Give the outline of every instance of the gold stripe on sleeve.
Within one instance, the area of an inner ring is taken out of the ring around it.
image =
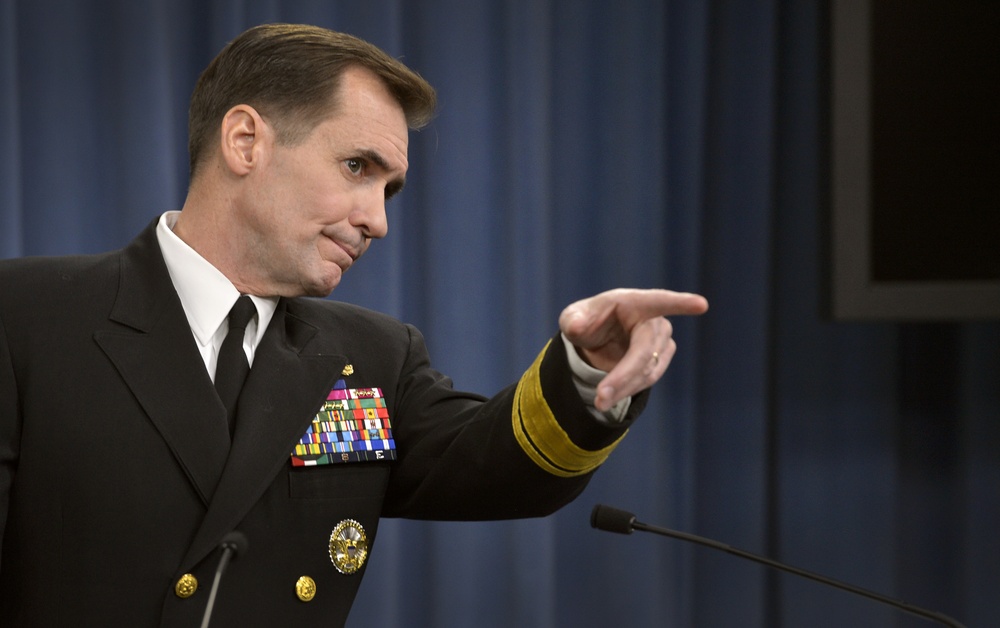
[[[551,474],[561,477],[572,477],[590,473],[602,464],[623,438],[625,433],[611,445],[596,451],[585,450],[577,446],[559,424],[543,395],[540,378],[540,366],[548,346],[545,347],[519,382],[515,392],[512,410],[512,424],[515,437],[523,450],[539,467]]]

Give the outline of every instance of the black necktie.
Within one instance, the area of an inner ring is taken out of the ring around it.
[[[228,315],[229,331],[220,348],[217,362],[215,386],[221,400],[226,408],[230,434],[234,434],[236,407],[238,398],[250,368],[243,344],[246,326],[256,313],[256,309],[251,299],[243,294],[238,299]]]

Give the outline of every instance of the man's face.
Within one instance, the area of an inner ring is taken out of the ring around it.
[[[265,158],[253,173],[239,202],[246,229],[247,259],[270,284],[265,290],[275,296],[326,296],[339,284],[342,274],[366,251],[372,239],[386,236],[385,201],[402,188],[407,167],[408,128],[402,108],[374,74],[360,67],[348,68],[342,77],[336,111],[298,144],[287,146],[271,141]]]

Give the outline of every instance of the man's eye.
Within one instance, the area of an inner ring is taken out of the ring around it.
[[[364,162],[362,160],[355,158],[351,158],[346,160],[346,165],[352,174],[360,174],[363,170],[364,166]]]

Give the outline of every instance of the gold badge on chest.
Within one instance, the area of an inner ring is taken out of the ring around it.
[[[348,575],[356,573],[363,565],[367,557],[368,551],[368,543],[365,531],[361,524],[354,520],[348,519],[340,522],[334,529],[329,539],[329,553],[334,566],[340,573]]]

